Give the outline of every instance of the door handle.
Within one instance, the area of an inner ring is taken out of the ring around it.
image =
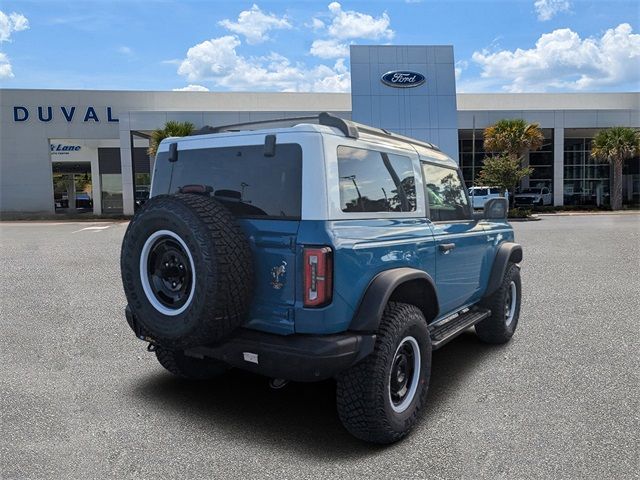
[[[444,244],[440,244],[439,246],[439,250],[445,254],[447,254],[456,247],[456,244],[454,243],[446,243]]]

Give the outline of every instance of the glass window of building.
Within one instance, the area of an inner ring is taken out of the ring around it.
[[[463,129],[459,130],[459,140],[460,166],[467,188],[477,184],[476,180],[484,164],[484,159],[495,152],[485,152],[482,127],[475,130],[475,143],[473,139],[473,130]],[[553,191],[553,129],[542,129],[544,140],[542,147],[536,151],[529,152],[528,157],[529,164],[534,170],[529,179],[529,186],[539,188],[546,187]],[[527,158],[524,158],[523,164],[527,164]]]
[[[553,136],[552,129],[542,129],[544,137],[543,144],[539,150],[529,152],[528,156],[529,166],[534,169],[529,178],[529,187],[536,188],[547,188],[553,192],[553,165],[554,167]]]
[[[610,201],[610,165],[591,156],[591,146],[592,138],[578,137],[574,138],[565,138],[564,147],[564,205],[608,205]]]

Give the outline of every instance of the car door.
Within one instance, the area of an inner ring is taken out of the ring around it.
[[[429,216],[436,243],[436,276],[435,280],[440,306],[441,317],[454,312],[478,300],[481,294],[481,281],[483,261],[489,245],[486,232],[481,224],[473,218],[467,194],[459,171],[453,167],[424,161],[422,167],[425,184]]]
[[[543,205],[550,205],[552,202],[552,196],[548,188],[543,188],[542,191]]]

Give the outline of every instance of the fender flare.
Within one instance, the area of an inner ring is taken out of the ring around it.
[[[425,314],[428,322],[436,318],[439,311],[435,283],[432,277],[424,271],[412,268],[403,267],[384,271],[375,276],[370,283],[351,322],[349,329],[353,331],[374,332],[378,329],[385,307],[398,287],[411,281],[411,287],[416,287],[417,298],[422,305],[418,305]],[[430,309],[431,314],[427,315],[426,308]],[[402,301],[403,297],[397,300]]]
[[[507,266],[510,262],[517,263],[521,262],[523,258],[523,253],[521,245],[511,242],[503,242],[498,248],[498,250],[494,259],[493,265],[487,286],[483,298],[488,297],[498,289],[501,283],[507,268]]]

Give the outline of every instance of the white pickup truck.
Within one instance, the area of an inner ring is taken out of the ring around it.
[[[469,197],[471,198],[472,204],[474,209],[484,209],[484,206],[487,201],[494,198],[499,198],[501,189],[497,187],[476,186],[469,188]],[[504,197],[508,199],[508,192],[506,192]]]

